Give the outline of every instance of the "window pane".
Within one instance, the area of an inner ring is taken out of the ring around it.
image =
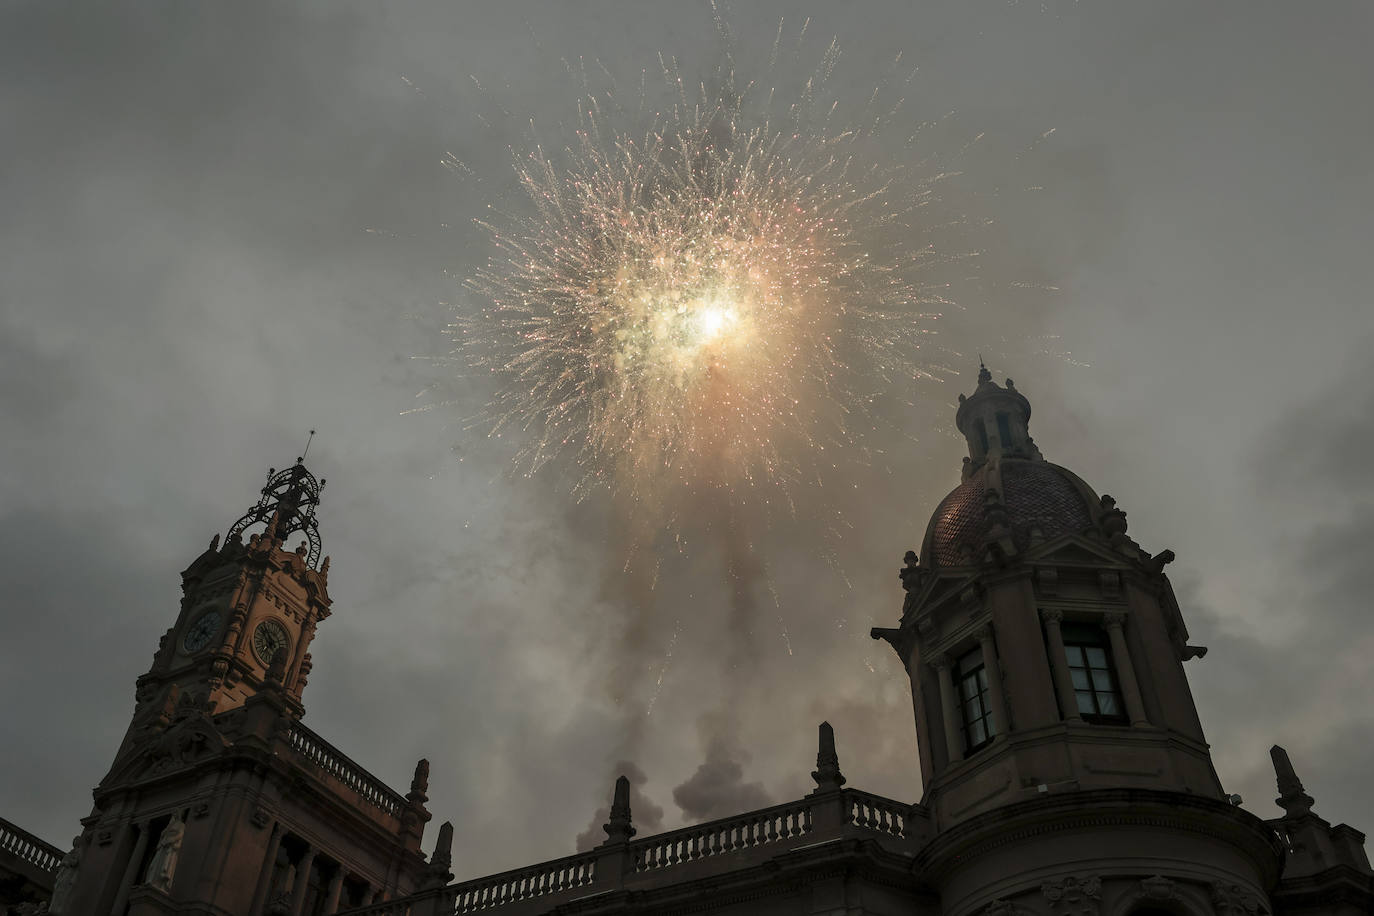
[[[1071,667],[1085,667],[1082,654],[1080,647],[1072,645],[1067,645],[1065,649],[1068,662]]]
[[[975,746],[982,743],[986,737],[982,721],[978,721],[971,724],[970,733],[970,746]]]
[[[977,682],[981,692],[986,690],[988,685],[987,680],[987,673],[986,668],[981,668],[977,671],[976,676]]]
[[[1079,668],[1070,669],[1073,685],[1076,690],[1085,690],[1089,689],[1089,676],[1086,670]]]
[[[995,416],[998,429],[1000,443],[1003,449],[1010,448],[1012,441],[1012,436],[1009,424],[1008,414],[1003,413],[999,413]]]
[[[1114,688],[1110,672],[1106,670],[1093,669],[1092,674],[1093,687],[1099,692],[1111,692]]]
[[[1091,714],[1095,714],[1097,710],[1093,700],[1093,694],[1089,691],[1076,691],[1078,709],[1080,713]]]
[[[1114,693],[1099,693],[1097,697],[1099,706],[1103,715],[1119,715],[1121,712],[1117,697]]]
[[[960,690],[962,698],[967,700],[975,696],[978,692],[975,678],[966,678],[960,681]]]
[[[1087,658],[1091,667],[1098,668],[1107,668],[1106,656],[1104,650],[1098,647],[1086,647]]]

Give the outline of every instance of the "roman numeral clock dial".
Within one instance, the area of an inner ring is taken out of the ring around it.
[[[219,630],[222,622],[221,615],[216,611],[211,611],[202,615],[187,629],[183,641],[183,648],[188,654],[197,652],[206,647]]]
[[[286,649],[289,644],[289,638],[285,629],[278,621],[268,619],[262,622],[255,629],[252,640],[253,650],[259,661],[265,666],[270,666],[271,662],[277,651]]]

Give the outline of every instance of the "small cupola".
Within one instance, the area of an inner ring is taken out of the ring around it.
[[[969,460],[965,465],[965,478],[976,471],[990,458],[1012,457],[1036,460],[1043,459],[1027,430],[1031,409],[1029,401],[1016,390],[1012,379],[1006,379],[1004,387],[997,385],[985,365],[980,364],[977,388],[971,396],[960,395],[955,424],[968,443]]]

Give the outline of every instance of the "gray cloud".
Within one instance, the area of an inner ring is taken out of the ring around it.
[[[431,808],[459,824],[455,870],[465,877],[565,853],[624,758],[653,775],[634,803],[638,823],[706,765],[742,805],[808,792],[817,721],[832,720],[849,784],[910,800],[920,797],[908,688],[899,664],[866,636],[900,611],[895,568],[959,473],[951,406],[979,351],[1031,396],[1041,448],[1119,498],[1146,548],[1175,547],[1184,614],[1212,654],[1188,667],[1223,780],[1263,813],[1268,744],[1285,743],[1325,817],[1374,827],[1374,799],[1357,775],[1370,642],[1358,548],[1370,490],[1360,471],[1371,395],[1361,369],[1372,327],[1366,265],[1374,198],[1363,161],[1374,132],[1366,113],[1368,9],[1333,3],[1318,17],[1287,4],[872,3],[838,14],[833,4],[742,4],[730,14],[743,62],[766,51],[780,18],[812,17],[812,51],[839,36],[841,90],[863,98],[899,50],[917,71],[905,107],[919,141],[900,153],[958,165],[931,217],[969,214],[940,244],[982,252],[947,271],[952,299],[926,356],[934,378],[873,393],[885,425],[795,513],[744,513],[752,558],[745,605],[711,517],[633,555],[619,506],[601,495],[575,505],[557,468],[530,479],[509,470],[520,433],[490,440],[465,421],[485,400],[488,382],[454,374],[441,328],[469,300],[457,282],[489,253],[469,221],[491,201],[513,201],[509,155],[531,136],[565,137],[576,97],[561,61],[602,60],[624,86],[663,51],[705,74],[718,54],[711,16],[695,5],[376,5],[301,1],[197,8],[158,2],[90,8],[51,2],[10,3],[0,35],[0,117],[8,141],[0,188],[0,580],[5,589],[0,674],[4,707],[1,814],[57,842],[71,835],[130,715],[132,685],[177,609],[177,572],[252,501],[264,469],[292,459],[313,427],[312,467],[330,480],[320,517],[337,608],[318,634],[307,701],[310,725],[393,784],[405,785],[416,757],[432,759]],[[731,709],[725,754],[692,723]],[[689,795],[686,807],[710,817],[711,800]]]

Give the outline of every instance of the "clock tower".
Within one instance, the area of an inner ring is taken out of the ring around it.
[[[284,471],[271,470],[256,503],[182,572],[182,595],[175,621],[163,636],[148,671],[137,679],[133,719],[107,774],[93,792],[94,806],[71,855],[79,864],[74,885],[51,912],[55,914],[249,916],[320,916],[412,892],[437,875],[419,851],[427,812],[428,763],[420,760],[407,794],[392,788],[303,724],[302,694],[312,664],[309,649],[317,624],[332,612],[316,516],[323,484],[298,460]]]
[[[331,602],[327,589],[329,558],[321,558],[321,543],[315,513],[325,481],[315,479],[300,460],[287,470],[270,470],[258,502],[231,526],[222,543],[217,534],[209,547],[182,574],[182,595],[179,616],[163,637],[150,669],[137,681],[137,697],[143,705],[175,689],[180,703],[192,699],[220,713],[239,707],[262,687],[279,653],[287,699],[298,705],[312,662],[308,649],[318,623],[329,616]]]

